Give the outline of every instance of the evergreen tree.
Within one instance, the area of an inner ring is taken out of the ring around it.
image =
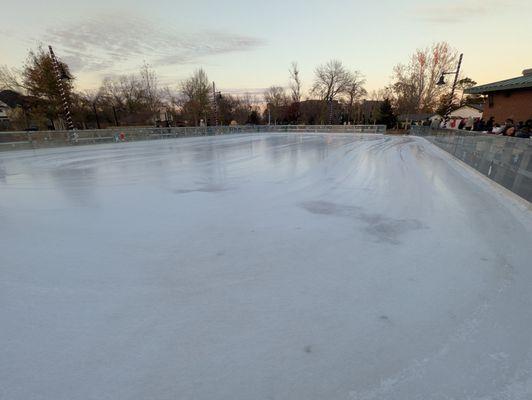
[[[391,103],[389,99],[385,98],[380,107],[379,112],[379,117],[377,120],[377,124],[382,124],[387,126],[387,128],[392,128],[396,126],[397,118],[395,114]]]

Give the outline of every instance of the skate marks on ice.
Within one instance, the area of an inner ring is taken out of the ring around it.
[[[381,379],[375,386],[361,390],[350,390],[348,400],[373,400],[403,398],[434,400],[449,400],[460,398],[441,391],[442,386],[448,385],[454,388],[468,381],[467,377],[462,381],[450,382],[457,379],[452,373],[444,379],[440,376],[436,381],[440,380],[439,387],[433,386],[434,392],[429,395],[412,395],[420,386],[420,381],[433,382],[434,373],[441,373],[441,364],[447,365],[452,364],[451,360],[463,351],[478,342],[486,327],[492,325],[490,319],[495,308],[515,282],[515,269],[504,257],[497,257],[496,263],[499,267],[499,276],[498,283],[489,297],[484,298],[471,312],[468,318],[457,325],[450,335],[433,352],[426,354],[420,359],[414,359],[406,366],[395,374]],[[511,355],[503,351],[496,352],[487,349],[476,362],[475,368],[479,371],[500,369],[505,372],[498,372],[493,381],[499,380],[497,387],[489,396],[480,395],[466,398],[473,400],[494,400],[499,399],[528,400],[532,391],[532,381],[530,369],[524,366],[511,372],[512,368]],[[387,320],[388,316],[380,316],[381,319]],[[458,379],[465,378],[458,374]]]
[[[177,189],[173,190],[173,193],[178,194],[185,194],[197,192],[206,193],[216,193],[229,191],[235,188],[221,184],[208,184],[198,187],[199,188]]]
[[[400,238],[408,232],[427,228],[423,223],[416,219],[398,219],[392,218],[379,214],[366,212],[362,207],[340,204],[324,201],[307,201],[298,204],[300,207],[313,214],[347,218],[353,219],[362,222],[364,226],[363,230],[376,238],[380,242],[384,242],[397,245],[401,243]]]

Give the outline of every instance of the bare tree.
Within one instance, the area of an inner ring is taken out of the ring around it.
[[[122,121],[128,124],[138,124],[153,123],[163,102],[163,91],[158,88],[158,79],[156,73],[148,64],[144,64],[137,74],[122,75],[117,77],[109,77],[105,78],[98,92],[98,97],[97,101],[100,106],[112,110],[114,122],[118,125],[118,113]]]
[[[372,90],[366,97],[370,100],[377,101],[384,101],[385,99],[389,99],[393,98],[393,87],[391,86],[384,86],[386,87],[376,90]]]
[[[311,90],[312,93],[328,103],[329,111],[329,117],[328,118],[329,124],[333,124],[333,102],[343,94],[345,94],[352,79],[352,75],[343,65],[339,60],[331,60],[325,64],[317,67],[315,71],[315,78],[313,86]]]
[[[269,113],[269,122],[272,118],[275,125],[277,123],[280,116],[281,109],[283,106],[287,106],[289,101],[284,88],[279,86],[272,86],[264,92],[264,99],[267,105],[267,110],[265,111]]]
[[[180,90],[183,97],[183,112],[187,119],[196,126],[198,125],[201,119],[207,119],[208,114],[211,101],[210,96],[211,87],[207,75],[203,69],[197,69],[192,75],[192,76],[182,82],[180,86]]]
[[[5,90],[7,89],[19,92],[25,94],[26,91],[23,85],[22,81],[21,72],[13,68],[9,68],[9,67],[5,65],[0,65],[0,90]]]
[[[156,114],[161,106],[162,105],[161,92],[158,87],[158,78],[156,72],[149,64],[145,63],[140,67],[140,80],[142,93],[146,106],[151,113]]]
[[[323,100],[328,101],[332,101],[338,98],[338,96],[346,92],[348,86],[352,79],[351,75],[339,60],[331,60],[325,64],[317,67],[315,71],[315,77],[311,92]]]
[[[167,114],[167,118],[174,122],[179,120],[179,110],[182,108],[183,102],[179,92],[167,86],[161,90],[161,98],[162,106],[164,107]]]
[[[72,97],[72,112],[79,118],[77,118],[85,127],[87,122],[94,120],[95,125],[99,130],[101,127],[101,106],[107,105],[104,100],[100,105],[101,100],[103,99],[101,89],[96,90],[92,89],[88,89],[78,93],[74,93]]]
[[[364,75],[360,71],[356,70],[351,75],[351,79],[347,85],[346,92],[347,97],[348,117],[348,122],[352,122],[353,108],[354,110],[355,103],[368,93],[363,86],[366,82]]]
[[[297,62],[292,62],[291,66],[289,70],[290,76],[290,80],[291,98],[293,102],[301,102],[301,82],[300,73]]]
[[[413,112],[434,111],[443,93],[449,89],[437,85],[437,83],[442,71],[448,71],[452,69],[456,60],[457,52],[453,49],[445,42],[434,43],[431,47],[423,49],[419,49],[411,56],[408,64],[399,64],[394,67],[394,82],[393,86],[397,107],[400,112],[405,112],[409,113]]]

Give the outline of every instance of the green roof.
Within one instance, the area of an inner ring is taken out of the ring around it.
[[[476,86],[469,89],[465,90],[465,93],[472,94],[481,94],[498,91],[515,90],[515,89],[532,88],[532,74],[528,74],[522,76],[483,85]]]

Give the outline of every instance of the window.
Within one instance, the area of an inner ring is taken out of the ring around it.
[[[494,98],[493,94],[488,94],[488,104],[489,108],[492,108],[494,105]]]

